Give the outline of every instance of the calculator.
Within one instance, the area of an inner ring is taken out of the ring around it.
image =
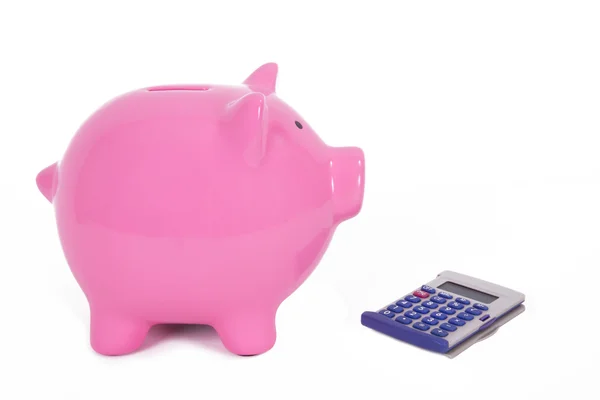
[[[445,353],[492,326],[496,321],[522,305],[525,299],[525,295],[514,290],[466,275],[450,271],[442,271],[435,279],[376,311],[366,311],[361,316],[362,325],[394,338],[434,352]]]

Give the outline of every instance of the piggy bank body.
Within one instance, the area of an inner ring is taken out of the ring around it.
[[[334,148],[325,144],[302,118],[275,94],[276,64],[264,64],[239,85],[175,85],[144,88],[124,94],[105,104],[84,123],[69,145],[62,159],[37,174],[38,188],[54,206],[59,236],[69,267],[90,304],[90,343],[96,352],[107,355],[127,354],[140,348],[151,325],[164,323],[207,324],[214,327],[228,351],[242,355],[260,354],[272,348],[276,339],[275,317],[278,306],[311,274],[325,251],[337,225],[357,214],[362,206],[364,183],[364,159],[361,149],[353,147]]]

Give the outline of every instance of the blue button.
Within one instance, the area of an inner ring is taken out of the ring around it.
[[[417,297],[413,295],[409,295],[405,297],[405,301],[406,300],[412,303],[419,303],[421,301],[420,298]]]
[[[398,305],[405,308],[409,308],[412,307],[412,303],[408,301],[404,300],[402,300],[395,303]]]
[[[438,323],[438,321],[436,319],[429,317],[422,319],[422,322],[429,325],[437,325]]]
[[[443,320],[447,319],[447,315],[443,313],[439,312],[436,312],[431,314],[431,317],[435,318],[439,320]]]
[[[412,326],[415,328],[422,331],[427,331],[429,328],[429,326],[425,324],[419,322],[417,323],[416,323]]]
[[[414,308],[413,309],[413,310],[421,314],[425,314],[429,313],[429,309],[426,308],[421,306],[419,306]]]
[[[470,321],[473,320],[474,317],[472,315],[462,312],[457,315],[458,319],[459,318],[466,321]]]
[[[477,316],[482,314],[482,311],[478,310],[474,308],[467,308],[465,311],[470,314],[475,315]]]
[[[448,307],[459,310],[461,310],[465,307],[457,302],[450,302],[449,304],[448,302]]]
[[[430,300],[434,302],[439,304],[443,304],[446,303],[446,300],[441,297],[437,296],[433,296]]]
[[[421,290],[426,292],[430,294],[435,294],[435,289],[427,285],[423,285],[421,288]]]
[[[480,310],[487,311],[488,309],[488,307],[480,303],[476,303],[472,306]]]
[[[448,335],[449,334],[445,331],[441,329],[436,328],[431,331],[431,335],[432,334],[439,337],[444,337]]]
[[[394,313],[388,310],[383,310],[379,312],[379,313],[384,315],[389,318],[393,318],[395,315]]]
[[[400,316],[395,319],[395,320],[400,323],[407,325],[411,323],[412,321],[412,320],[403,316]]]
[[[469,305],[470,303],[470,301],[464,298],[460,297],[459,297],[454,300],[457,302],[465,305]]]
[[[444,323],[440,325],[440,328],[447,331],[452,332],[456,331],[457,330],[456,326],[451,325],[447,323]]]
[[[407,311],[404,315],[409,318],[414,319],[419,319],[421,316],[422,315],[418,313],[413,311]]]
[[[442,307],[438,310],[441,312],[446,314],[451,315],[455,314],[456,311],[454,309],[447,307]]]
[[[439,296],[446,299],[451,299],[454,297],[448,293],[444,292],[441,292],[437,294],[439,295]]]
[[[405,310],[404,309],[403,307],[396,305],[391,305],[387,307],[387,309],[395,313],[400,313]]]
[[[449,321],[449,323],[457,326],[463,326],[467,323],[466,322],[460,319],[456,318],[451,318]]]
[[[430,309],[434,309],[438,307],[439,306],[435,303],[431,301],[427,301],[422,304],[423,306],[428,308]]]

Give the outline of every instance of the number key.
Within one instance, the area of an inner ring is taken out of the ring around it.
[[[388,310],[383,310],[379,312],[381,313],[379,314],[381,314],[389,318],[393,318],[395,315],[394,313]]]
[[[456,313],[457,312],[453,309],[449,307],[442,307],[438,310],[441,312],[445,314],[452,315]]]
[[[408,308],[412,307],[413,303],[410,302],[405,300],[401,300],[396,303],[397,305],[402,307],[404,308]]]
[[[403,315],[405,316],[412,319],[419,319],[421,316],[422,315],[418,313],[413,311],[408,311]]]
[[[439,312],[434,312],[436,313],[432,313],[431,316],[432,317],[439,320],[443,320],[447,319],[447,315],[443,313]]]
[[[422,304],[423,306],[428,308],[433,309],[437,308],[438,306],[437,304],[431,301],[427,301]]]
[[[406,300],[412,303],[419,303],[421,301],[420,298],[417,297],[413,295],[409,295],[405,297],[405,301]]]
[[[429,317],[422,319],[422,322],[429,325],[437,325],[438,323],[438,321],[436,319]]]
[[[396,305],[391,305],[387,307],[388,310],[393,312],[395,313],[399,313],[403,311],[404,309],[403,307]]]

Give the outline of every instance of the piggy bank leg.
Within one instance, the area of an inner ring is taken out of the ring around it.
[[[221,321],[214,326],[220,337],[225,347],[232,353],[245,356],[258,355],[266,352],[274,346],[276,338],[275,315],[275,311],[247,312],[237,310],[237,313],[227,314],[223,316]]]
[[[91,314],[90,339],[92,348],[98,353],[111,356],[122,355],[134,352],[142,345],[151,326],[146,322],[126,317],[110,312],[92,309]]]

